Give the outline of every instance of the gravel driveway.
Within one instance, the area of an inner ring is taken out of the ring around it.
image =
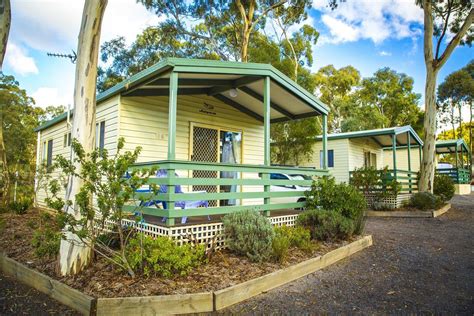
[[[452,201],[453,208],[443,216],[433,219],[399,219],[369,218],[366,227],[366,233],[374,236],[374,246],[323,270],[224,310],[223,313],[253,314],[290,314],[353,313],[374,314],[413,313],[474,314],[474,193],[469,196],[457,196]]]
[[[457,197],[452,201],[453,207],[449,212],[436,219],[397,219],[369,218],[365,232],[374,236],[374,246],[323,270],[234,306],[222,311],[222,313],[253,314],[292,314],[353,313],[374,314],[399,313],[474,314],[474,308],[474,225],[474,193],[469,196]],[[50,298],[0,275],[0,314],[72,314],[71,311]]]

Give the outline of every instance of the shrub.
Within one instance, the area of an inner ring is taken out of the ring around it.
[[[23,199],[16,201],[12,202],[9,204],[9,208],[13,213],[18,214],[20,215],[25,214],[32,204],[32,201],[29,199]]]
[[[429,192],[419,192],[417,193],[412,195],[410,199],[410,206],[414,207],[418,209],[423,210],[435,209],[441,206],[442,202],[441,198]]]
[[[272,244],[273,254],[275,258],[278,262],[283,263],[286,259],[291,242],[289,236],[283,233],[279,233],[277,230],[273,239]]]
[[[238,254],[247,256],[251,261],[260,262],[269,258],[272,253],[272,243],[274,236],[274,231],[269,219],[254,210],[246,210],[226,215],[223,219],[224,231],[227,238],[229,249]]]
[[[433,193],[438,196],[440,197],[443,202],[449,201],[454,195],[455,191],[455,186],[453,181],[451,177],[447,175],[443,174],[436,174],[434,180]]]
[[[32,245],[35,249],[34,251],[37,256],[41,258],[44,257],[53,257],[59,253],[61,237],[62,235],[60,231],[56,231],[54,228],[48,227],[44,227],[36,230],[33,234]]]
[[[276,227],[275,230],[276,235],[281,234],[289,237],[290,243],[290,247],[296,247],[303,250],[310,250],[312,246],[311,241],[311,234],[309,230],[301,226],[290,227],[285,225],[280,227]]]
[[[125,250],[126,256],[131,267],[135,272],[140,271],[146,276],[157,275],[159,276],[170,277],[174,275],[186,275],[193,269],[201,265],[206,260],[205,253],[205,246],[189,244],[178,245],[169,238],[160,236],[155,238],[142,234],[137,234],[130,239]]]
[[[307,210],[300,214],[297,219],[297,225],[304,227],[310,230],[312,239],[324,241],[329,240],[346,239],[352,236],[355,230],[354,221],[334,211],[324,210]]]
[[[311,187],[311,190],[306,192],[307,198],[307,209],[323,209],[337,213],[349,219],[353,220],[354,226],[354,233],[361,234],[365,225],[364,213],[367,208],[367,204],[365,198],[362,193],[358,191],[356,187],[343,183],[337,185],[334,179],[335,178],[323,177],[318,180],[314,181]]]

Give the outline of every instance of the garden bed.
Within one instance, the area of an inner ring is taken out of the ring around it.
[[[432,218],[437,217],[447,212],[451,208],[451,204],[447,203],[441,207],[436,210],[429,210],[423,211],[413,207],[406,207],[394,209],[386,210],[370,210],[366,211],[365,215],[369,217],[404,217],[427,218]]]
[[[235,255],[227,251],[220,251],[214,254],[207,263],[197,268],[186,276],[179,276],[171,278],[157,277],[146,278],[142,277],[131,278],[123,271],[111,265],[103,259],[99,258],[88,268],[79,275],[74,277],[58,277],[57,272],[57,262],[56,258],[39,259],[35,254],[31,242],[34,230],[34,226],[39,220],[41,210],[34,209],[23,215],[7,214],[0,214],[2,222],[0,230],[0,249],[9,257],[78,290],[93,297],[109,298],[116,297],[141,296],[199,293],[217,291],[257,278],[276,271],[325,254],[331,251],[351,243],[362,237],[357,237],[344,241],[318,243],[314,250],[308,253],[297,249],[292,249],[289,254],[288,259],[282,264],[270,262],[262,263],[251,262],[246,258]]]

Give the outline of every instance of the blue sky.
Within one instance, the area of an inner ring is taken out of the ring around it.
[[[422,23],[423,19],[422,11],[414,5],[414,0],[349,0],[339,5],[338,9],[331,11],[326,6],[326,0],[314,0],[313,7],[309,12],[309,17],[304,23],[313,25],[321,34],[318,44],[314,48],[314,71],[325,65],[332,64],[338,68],[348,65],[356,67],[364,77],[370,76],[379,68],[388,67],[413,77],[415,81],[415,91],[423,95],[425,71],[423,53]],[[66,59],[51,58],[46,56],[47,51],[68,53],[76,47],[76,41],[82,12],[83,0],[12,0],[12,25],[4,68],[5,73],[14,75],[20,83],[40,106],[72,103],[74,76],[74,66]],[[146,10],[134,0],[109,0],[103,23],[102,42],[118,36],[125,36],[129,42],[146,27],[157,23],[159,18]],[[473,49],[466,47],[458,47],[441,71],[438,78],[439,83],[449,73],[462,67],[474,58]],[[302,25],[296,25],[293,30],[297,29]]]

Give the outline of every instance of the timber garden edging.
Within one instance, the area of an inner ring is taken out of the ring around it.
[[[452,204],[448,203],[441,208],[436,210],[422,211],[366,211],[364,216],[371,217],[395,217],[402,218],[434,218],[439,216],[445,213],[450,210]]]
[[[86,315],[116,315],[120,314],[137,315],[176,314],[197,313],[217,311],[255,296],[295,280],[324,268],[372,245],[372,236],[368,235],[346,245],[331,251],[323,255],[301,262],[297,264],[248,281],[220,290],[212,292],[190,294],[137,297],[103,298],[95,298],[85,294],[7,257],[4,253],[0,253],[0,271],[46,294],[73,309]]]

